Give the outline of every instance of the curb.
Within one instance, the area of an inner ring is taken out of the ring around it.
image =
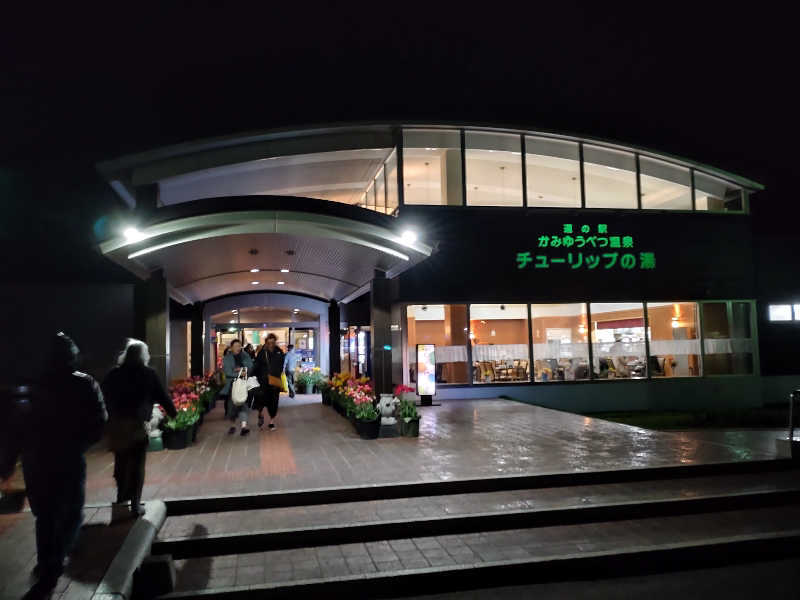
[[[137,520],[129,532],[121,548],[114,558],[93,596],[91,600],[130,600],[132,593],[134,572],[141,565],[143,560],[149,555],[152,543],[165,521],[167,515],[166,506],[161,500],[145,502],[145,515]]]

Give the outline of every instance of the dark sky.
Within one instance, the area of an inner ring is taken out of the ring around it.
[[[513,3],[482,3],[474,9],[467,3],[418,4],[393,2],[362,5],[343,3],[286,3],[292,6],[257,14],[240,5],[234,12],[199,8],[201,4],[163,3],[152,12],[139,5],[77,15],[73,5],[60,14],[48,6],[4,19],[0,33],[0,166],[69,165],[67,169],[91,178],[94,161],[169,143],[245,130],[340,121],[415,119],[502,123],[614,139],[689,157],[767,183],[773,202],[784,203],[794,162],[790,139],[796,126],[796,33],[791,17],[749,2],[747,11],[726,3],[723,9],[697,9],[696,4],[590,3],[591,7],[558,2],[559,10],[545,10],[531,1],[527,10]]]

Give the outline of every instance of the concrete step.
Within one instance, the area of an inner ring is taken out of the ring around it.
[[[329,504],[488,492],[649,481],[654,482],[688,478],[755,473],[773,473],[796,469],[797,463],[787,459],[781,459],[653,467],[589,471],[449,480],[334,487],[289,491],[165,499],[169,516]]]
[[[800,502],[800,471],[793,470],[765,475],[748,474],[649,482],[467,494],[249,511],[181,516],[169,518],[153,548],[153,554],[170,554],[176,558],[207,556],[404,538],[412,531],[435,535],[450,535],[474,532],[573,524],[784,505]]]
[[[177,591],[162,598],[310,598],[348,596],[355,598],[387,598],[538,582],[610,577],[783,558],[800,554],[800,529],[794,527],[800,517],[800,504],[695,514],[468,533],[457,535],[433,536],[419,532],[406,538],[365,543],[344,544],[177,560]]]

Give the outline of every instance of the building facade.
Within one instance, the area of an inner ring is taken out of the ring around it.
[[[673,409],[752,406],[781,399],[798,378],[761,374],[759,325],[768,308],[759,303],[750,205],[752,196],[763,189],[758,183],[690,160],[608,142],[552,133],[464,125],[386,124],[267,132],[184,144],[104,162],[97,168],[131,209],[110,219],[98,243],[104,255],[134,272],[181,307],[171,317],[192,321],[185,347],[192,348],[192,371],[213,368],[214,347],[225,333],[242,334],[240,311],[272,307],[286,311],[278,321],[247,322],[247,341],[256,341],[269,329],[314,331],[313,362],[326,370],[371,374],[384,392],[393,385],[434,383],[439,398],[508,396],[570,410]],[[170,357],[168,335],[160,342]]]

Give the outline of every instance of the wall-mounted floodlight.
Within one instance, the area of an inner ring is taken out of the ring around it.
[[[123,233],[128,243],[135,243],[143,240],[147,238],[147,236],[134,227],[127,227]]]
[[[402,243],[406,245],[410,245],[414,244],[417,240],[417,234],[412,230],[404,230],[401,235],[401,239]]]

